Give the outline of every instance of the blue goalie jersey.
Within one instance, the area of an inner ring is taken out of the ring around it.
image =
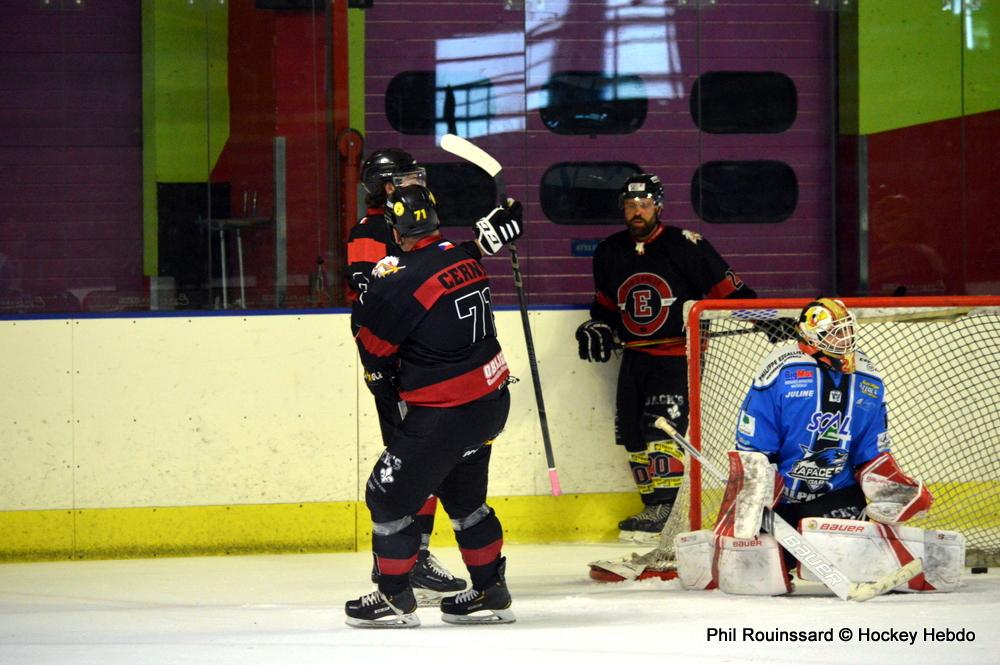
[[[829,492],[855,484],[854,470],[889,449],[885,386],[875,366],[861,351],[857,352],[855,373],[844,374],[821,364],[792,343],[777,347],[760,365],[752,386],[742,404],[736,429],[737,450],[764,452],[776,464],[785,481],[781,503],[799,503],[811,501]]]

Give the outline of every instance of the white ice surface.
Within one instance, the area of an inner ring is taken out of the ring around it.
[[[678,664],[727,663],[864,664],[925,663],[937,665],[1000,664],[1000,572],[967,576],[963,590],[950,594],[894,594],[858,604],[840,601],[818,585],[800,583],[794,595],[776,598],[747,598],[681,590],[675,582],[650,581],[603,585],[587,579],[587,561],[626,555],[632,548],[615,544],[507,545],[508,577],[517,623],[499,626],[454,626],[441,623],[435,608],[420,609],[421,628],[401,630],[359,630],[343,624],[343,602],[369,591],[370,553],[361,553],[12,564],[0,565],[0,665],[109,665],[202,663],[244,665],[268,663],[390,665],[441,663],[524,665],[528,663],[614,663],[631,656],[649,656],[650,662]],[[835,630],[834,643],[758,643],[742,639],[743,630]],[[916,643],[858,641],[860,629],[917,631]],[[924,639],[925,628],[974,631],[974,642],[935,642]],[[739,634],[735,643],[707,639],[708,628],[735,628]],[[434,551],[455,572],[463,570],[456,549]],[[852,629],[853,639],[843,643],[835,635],[842,629]]]

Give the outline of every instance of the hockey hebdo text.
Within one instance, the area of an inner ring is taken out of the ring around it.
[[[918,643],[952,643],[973,642],[977,639],[974,631],[962,628],[921,628],[912,630],[888,628],[852,627],[831,628],[824,630],[805,630],[761,629],[746,627],[707,627],[706,632],[706,642],[745,643],[779,643],[797,642],[806,643],[839,642],[904,644],[913,645]]]

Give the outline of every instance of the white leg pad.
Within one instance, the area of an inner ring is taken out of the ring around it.
[[[965,539],[960,533],[953,531],[933,531],[912,527],[871,522],[825,518],[806,518],[801,521],[801,532],[854,582],[871,582],[916,558],[923,560],[923,573],[894,590],[912,592],[931,591],[946,592],[960,588],[965,565]],[[799,577],[806,580],[817,579],[799,565]]]
[[[765,533],[754,539],[738,539],[727,537],[719,537],[719,548],[717,566],[718,585],[721,590],[727,593],[742,595],[782,595],[793,591],[784,563],[781,550],[773,536]]]
[[[712,566],[714,551],[714,536],[712,532],[707,530],[679,533],[674,538],[674,545],[678,576],[684,589],[696,590],[715,589],[716,585],[713,580]]]

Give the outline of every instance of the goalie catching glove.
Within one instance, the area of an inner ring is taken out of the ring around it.
[[[507,198],[506,206],[496,208],[475,223],[476,241],[483,253],[487,255],[493,255],[500,251],[504,246],[511,243],[522,235],[522,205],[514,199]]]
[[[612,329],[609,325],[601,321],[592,319],[585,322],[578,327],[575,334],[579,347],[579,357],[590,362],[606,362],[610,359],[612,351],[616,346]]]
[[[921,481],[917,481],[905,474],[900,468],[890,452],[885,452],[867,463],[857,472],[857,479],[869,503],[866,508],[866,513],[870,519],[885,524],[895,524],[907,521],[924,514],[932,505],[933,497]]]

